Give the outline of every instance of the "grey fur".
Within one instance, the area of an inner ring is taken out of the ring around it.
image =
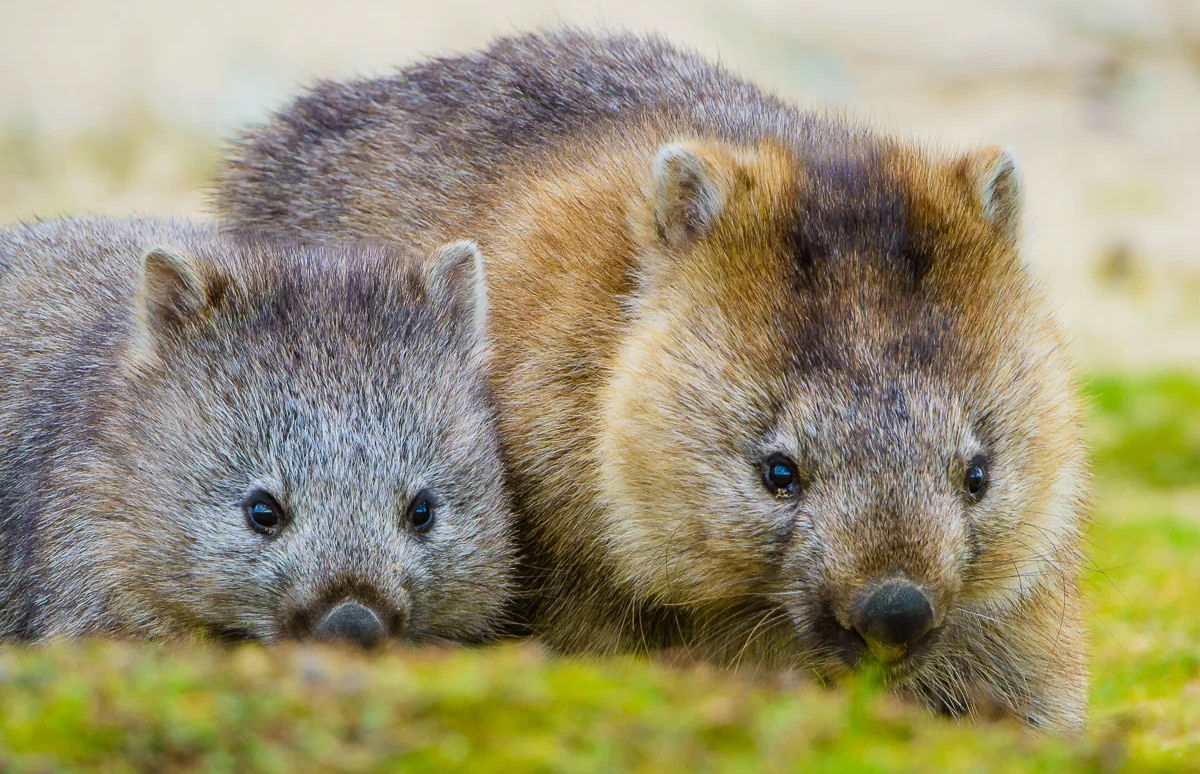
[[[319,238],[332,234],[377,238],[376,223],[387,220],[398,234],[411,233],[420,241],[461,237],[459,224],[478,218],[486,225],[496,214],[478,206],[504,185],[512,171],[536,169],[559,149],[578,144],[583,161],[610,136],[627,133],[631,126],[647,121],[681,136],[693,135],[740,143],[785,138],[805,154],[832,165],[822,172],[834,183],[854,185],[853,167],[867,164],[887,141],[857,127],[800,111],[695,54],[681,50],[656,37],[591,35],[566,29],[558,32],[501,38],[482,52],[417,63],[388,78],[320,83],[275,116],[271,122],[240,137],[214,194],[218,211],[229,222],[292,238]]]
[[[33,639],[91,634],[166,637],[210,634],[265,639],[307,635],[320,609],[346,595],[364,599],[395,617],[393,633],[412,639],[487,637],[507,600],[513,564],[509,505],[501,477],[493,415],[483,378],[484,336],[474,325],[475,295],[429,288],[421,258],[398,249],[361,245],[311,250],[219,235],[207,228],[179,223],[98,219],[42,223],[0,231],[0,637]],[[274,539],[250,530],[240,504],[253,485],[265,486],[290,512],[293,521]],[[434,528],[420,536],[405,527],[406,503],[425,487],[440,501]],[[151,273],[142,279],[143,255]]]

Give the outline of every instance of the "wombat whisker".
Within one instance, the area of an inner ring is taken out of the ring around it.
[[[960,606],[955,608],[955,611],[968,615],[985,620],[998,625],[1001,625],[1001,621],[993,617],[987,616],[974,610],[966,608]]]
[[[664,607],[687,607],[700,606],[704,603],[714,601],[718,601],[733,600],[741,598],[752,598],[766,596],[770,596],[770,593],[758,591],[746,591],[742,592],[730,592],[700,597],[690,597],[683,601],[664,602],[660,604]]]
[[[1066,618],[1069,607],[1069,599],[1067,596],[1066,587],[1064,584],[1061,596],[1062,601],[1059,612],[1058,628],[1055,635],[1053,644],[1049,648],[1047,652],[1052,655],[1059,653],[1059,648],[1066,623]],[[1042,672],[1039,678],[1039,682],[1043,682],[1049,677],[1050,671],[1053,666],[1053,658],[1047,657],[1044,661]]]
[[[735,669],[740,666],[743,655],[753,642],[762,625],[772,618],[780,614],[779,609],[768,609],[751,630],[746,638],[744,644],[737,654],[733,662],[733,666]]]

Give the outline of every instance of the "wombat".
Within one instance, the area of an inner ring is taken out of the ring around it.
[[[599,37],[570,30],[502,39],[482,53],[418,63],[389,78],[320,85],[240,140],[218,186],[215,203],[227,223],[302,239],[410,236],[424,244],[477,233],[486,252],[501,438],[533,585],[532,629],[559,649],[603,651],[674,646],[731,663],[783,664],[835,677],[873,654],[896,690],[951,714],[990,714],[998,707],[1038,726],[1075,727],[1084,717],[1086,680],[1076,574],[1088,476],[1072,373],[1059,328],[1017,253],[1022,184],[1013,152],[990,148],[947,159],[845,122],[801,111],[715,65],[653,37]]]
[[[0,231],[0,638],[38,639],[81,635],[255,639],[321,638],[371,645],[392,637],[412,641],[487,638],[507,603],[514,564],[511,506],[504,485],[485,371],[485,291],[480,253],[470,241],[447,245],[425,260],[397,247],[299,248],[219,234],[205,227],[170,222],[89,220],[39,223]]]

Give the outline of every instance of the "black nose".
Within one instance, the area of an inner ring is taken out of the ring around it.
[[[902,656],[907,649],[925,637],[934,626],[934,610],[929,597],[913,583],[903,580],[888,581],[874,590],[860,604],[854,623],[857,630],[877,657],[885,661],[892,661]]]
[[[370,609],[354,601],[346,601],[333,608],[321,621],[313,634],[319,639],[349,641],[364,647],[371,647],[381,642],[386,636],[386,629],[378,614]]]

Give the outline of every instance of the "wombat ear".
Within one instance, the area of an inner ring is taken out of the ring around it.
[[[994,224],[1011,240],[1015,240],[1019,224],[1023,200],[1023,182],[1015,152],[1010,148],[992,147],[969,153],[959,159],[955,166],[956,172],[966,184],[970,193],[981,209],[983,217]]]
[[[189,254],[174,247],[157,246],[148,250],[143,256],[142,279],[139,299],[141,319],[147,327],[158,330],[170,328],[203,312],[211,303],[214,279],[210,268]]]
[[[726,189],[721,171],[711,160],[704,158],[703,151],[689,144],[671,143],[661,147],[656,154],[652,165],[653,185],[652,201],[655,228],[660,239],[667,247],[686,248],[709,231],[725,205]]]
[[[428,285],[435,294],[444,294],[453,304],[460,304],[468,310],[473,325],[479,333],[486,331],[488,302],[485,271],[483,256],[477,243],[472,240],[461,240],[444,245],[435,250],[425,262],[425,274]]]

